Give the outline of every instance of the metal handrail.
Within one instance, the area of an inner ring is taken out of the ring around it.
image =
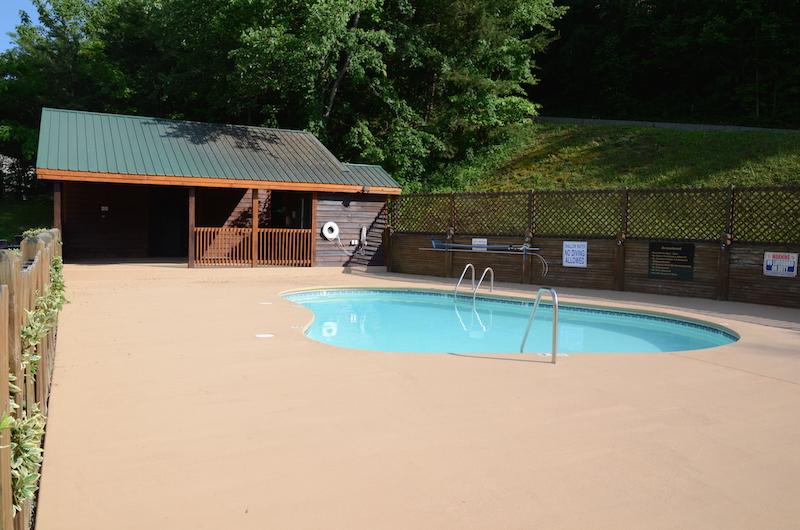
[[[551,288],[540,288],[537,293],[522,341],[520,347],[520,353],[523,353],[525,344],[527,340],[535,315],[540,303],[543,294],[550,294],[552,300],[553,312],[552,345],[552,354],[551,363],[556,364],[557,349],[558,325],[558,296],[555,290]]]
[[[457,284],[454,290],[454,297],[456,297],[459,288],[465,276],[468,269],[472,269],[471,281],[473,292],[475,288],[475,269],[472,263],[468,263],[464,268]]]
[[[483,272],[477,284],[473,290],[473,302],[475,302],[477,292],[479,289],[485,277],[487,272],[491,273],[490,276],[490,292],[493,292],[494,278],[494,273],[492,267],[486,267]]]

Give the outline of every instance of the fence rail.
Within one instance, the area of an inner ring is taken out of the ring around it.
[[[258,229],[258,239],[257,264],[264,265],[307,267],[312,266],[312,255],[313,231],[309,229]]]
[[[484,192],[406,195],[390,198],[389,225],[393,231],[404,233],[454,233],[459,234],[552,237],[575,237],[684,240],[689,241],[718,241],[722,239],[755,243],[796,243],[800,241],[800,187],[676,189],[566,190],[534,190],[518,192]]]
[[[10,416],[17,422],[40,413],[43,418],[47,418],[49,397],[53,371],[57,329],[57,321],[39,341],[34,353],[39,357],[37,370],[32,370],[23,363],[22,331],[36,305],[37,298],[45,293],[51,284],[51,268],[54,257],[61,255],[60,233],[56,230],[50,230],[23,240],[18,253],[0,249],[0,407],[3,417]],[[33,506],[32,499],[25,500],[18,512],[13,511],[11,429],[0,429],[0,530],[28,530],[31,525]],[[12,410],[10,395],[9,375],[20,390],[15,394],[14,401],[18,407]]]
[[[195,241],[194,250],[194,263],[199,266],[248,266],[265,265],[305,267],[313,265],[313,229],[303,229],[259,228],[255,230],[251,228],[195,227],[194,232]]]

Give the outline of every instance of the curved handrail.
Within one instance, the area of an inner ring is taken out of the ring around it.
[[[483,272],[477,284],[473,290],[473,302],[475,302],[477,292],[479,289],[488,271],[490,274],[490,292],[493,292],[494,278],[494,273],[492,267],[486,267]]]
[[[549,272],[549,265],[547,261],[544,257],[539,254],[533,253],[532,255],[537,257],[540,261],[542,264],[543,268],[543,272],[542,279],[546,278]]]
[[[553,312],[552,345],[551,362],[556,364],[558,329],[558,296],[555,290],[551,288],[540,288],[537,293],[522,341],[520,347],[520,353],[523,353],[525,344],[527,340],[535,315],[540,303],[543,294],[550,294],[552,300]]]
[[[456,297],[459,288],[465,276],[468,269],[472,269],[471,281],[473,292],[475,288],[475,269],[472,263],[468,263],[464,268],[457,284],[454,290],[454,298]]]

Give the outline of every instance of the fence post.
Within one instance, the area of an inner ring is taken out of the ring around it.
[[[196,242],[195,226],[196,220],[196,190],[193,186],[189,188],[188,195],[188,251],[187,264],[188,268],[195,268],[195,256],[196,252],[195,248]]]
[[[254,188],[255,189],[251,189],[252,207],[251,234],[251,267],[256,267],[259,253],[258,229],[259,225],[259,190]]]
[[[456,220],[455,192],[450,192],[450,227],[448,227],[446,234],[446,239],[448,243],[452,243],[455,234]],[[453,277],[453,252],[448,251],[443,253],[445,262],[444,264],[446,277]]]
[[[24,302],[21,291],[21,276],[20,271],[21,265],[20,258],[7,251],[0,251],[0,284],[6,284],[8,301],[7,320],[7,335],[6,339],[8,355],[10,359],[10,371],[16,378],[16,384],[22,388],[24,384],[24,375],[21,368],[21,360],[20,356],[21,344],[20,332],[24,314],[23,306]],[[23,400],[18,398],[18,404],[23,407]]]
[[[10,413],[9,398],[9,368],[10,364],[9,351],[9,339],[8,335],[10,326],[9,317],[9,290],[7,286],[0,284],[0,410],[4,416]],[[0,430],[0,530],[11,530],[13,525],[11,462],[10,437],[10,429]]]
[[[628,225],[628,214],[629,192],[627,187],[621,191],[620,198],[620,229],[617,235],[614,260],[614,289],[620,291],[624,290],[625,274],[625,241],[627,237]]]
[[[535,211],[535,189],[530,189],[527,194],[527,228],[524,237],[524,244],[532,245],[534,231]],[[522,271],[522,276],[521,283],[532,283],[531,264],[531,255],[527,253],[523,254]]]
[[[729,295],[730,273],[730,249],[733,239],[733,225],[735,213],[735,186],[731,185],[728,192],[728,197],[726,226],[725,230],[720,236],[720,252],[718,260],[718,273],[717,300],[728,300]]]

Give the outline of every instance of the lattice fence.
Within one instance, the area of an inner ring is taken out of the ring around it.
[[[535,236],[613,238],[622,233],[631,238],[700,241],[719,241],[723,233],[732,233],[734,241],[757,243],[781,243],[800,244],[800,187],[711,189],[534,191],[506,193],[472,193],[409,195],[392,199],[390,206],[390,225],[397,232],[443,233],[452,227],[455,233],[469,235],[523,235],[530,229]]]
[[[792,189],[765,189],[746,189],[734,191],[734,203],[733,216],[734,224],[733,235],[735,240],[744,242],[761,243],[800,243],[800,188]]]
[[[727,232],[729,225],[730,190],[723,190],[629,190],[627,235],[631,238],[713,241],[719,240],[723,232]]]
[[[453,225],[452,212],[452,196],[448,194],[428,194],[426,195],[413,195],[396,197],[390,202],[389,216],[390,224],[397,232],[426,232],[430,233],[443,232]]]
[[[625,194],[617,191],[543,191],[533,193],[533,208],[534,212],[533,233],[538,236],[593,237],[614,237],[620,232],[621,214],[621,202]]]
[[[530,226],[529,215],[529,193],[481,193],[479,194],[460,194],[454,195],[455,221],[455,233],[477,235],[524,235]]]

